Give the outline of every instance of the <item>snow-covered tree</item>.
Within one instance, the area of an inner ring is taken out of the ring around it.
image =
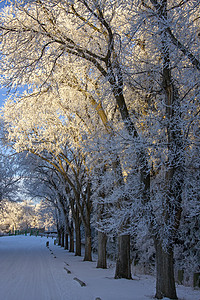
[[[56,219],[54,210],[43,200],[36,204],[29,200],[25,200],[20,202],[12,202],[7,200],[3,200],[1,204],[0,217],[0,228],[1,232],[9,232],[15,233],[17,230],[22,231],[27,231],[31,229],[36,229],[55,230],[55,223]]]
[[[191,163],[194,157],[192,153],[199,149],[199,24],[199,1],[148,0],[144,1],[76,1],[70,2],[25,1],[6,7],[1,16],[2,84],[12,89],[24,86],[28,89],[23,96],[8,102],[4,114],[9,128],[9,138],[15,140],[15,150],[29,150],[38,154],[46,151],[53,154],[61,163],[65,161],[71,167],[62,151],[65,146],[75,153],[81,152],[85,161],[84,167],[89,171],[94,170],[93,187],[98,199],[102,201],[104,220],[97,219],[110,231],[117,228],[121,234],[116,276],[130,278],[129,234],[140,230],[143,224],[150,232],[154,240],[157,264],[157,298],[167,297],[176,299],[173,265],[173,247],[181,221],[182,210],[190,198],[184,189],[190,177],[187,166],[194,170],[197,166]],[[86,171],[87,177],[86,184],[91,183],[90,172]],[[190,190],[190,196],[196,191],[194,184]],[[97,200],[97,207],[102,203]],[[70,183],[65,173],[65,179]]]

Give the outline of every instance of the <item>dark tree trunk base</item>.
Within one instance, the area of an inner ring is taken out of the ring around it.
[[[61,246],[61,230],[58,230],[58,246]]]
[[[79,220],[78,223],[76,220],[75,224],[75,228],[76,242],[76,247],[75,256],[81,256],[81,235],[80,228],[80,224]]]
[[[66,232],[65,237],[65,250],[68,250],[69,246],[68,245],[68,234]]]
[[[98,231],[98,255],[97,268],[101,268],[106,269],[107,267],[106,255],[106,251],[107,237],[105,233]]]
[[[166,251],[164,250],[160,241],[155,240],[154,243],[155,243],[156,255],[156,266],[157,270],[156,275],[156,293],[155,298],[160,299],[164,299],[162,298],[166,297],[170,299],[178,299],[177,296],[176,292],[174,274],[173,253],[173,249],[171,248]]]
[[[86,233],[85,244],[85,250],[84,261],[92,261],[92,252],[91,241],[91,237],[90,233],[88,236]]]
[[[64,247],[65,245],[65,235],[64,230],[62,230],[61,241],[61,247]]]
[[[74,235],[72,234],[70,234],[70,245],[69,252],[74,252]]]
[[[123,235],[118,237],[118,256],[116,264],[115,279],[123,278],[128,279],[132,279],[131,274],[130,254],[130,236],[128,235]]]

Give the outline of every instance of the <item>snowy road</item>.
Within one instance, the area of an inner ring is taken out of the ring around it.
[[[46,299],[51,300],[72,299],[71,289],[71,284],[64,273],[63,268],[59,268],[59,264],[54,257],[46,247],[45,245],[46,239],[32,237],[34,238],[21,236],[19,237],[9,237],[0,239],[0,299],[9,300],[27,300]]]
[[[152,299],[155,292],[155,278],[151,276],[143,275],[134,278],[134,280],[126,280],[122,279],[118,280],[113,280],[114,270],[114,266],[106,270],[96,269],[96,262],[83,262],[83,257],[75,257],[74,254],[54,245],[52,239],[47,239],[50,243],[49,250],[46,245],[47,238],[23,236],[13,236],[9,237],[0,237],[0,300],[94,300],[98,299],[105,300],[148,300]],[[180,300],[200,300],[200,291],[195,291],[191,288],[187,288],[182,286],[178,286],[177,291]],[[86,283],[86,287],[81,287],[79,283],[73,279],[77,277]],[[69,275],[66,269],[71,270]]]

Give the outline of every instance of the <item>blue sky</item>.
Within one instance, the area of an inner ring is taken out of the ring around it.
[[[1,7],[3,7],[5,5],[6,1],[3,1],[1,0],[0,3],[1,1],[0,6]]]
[[[5,99],[7,98],[6,91],[5,89],[1,89],[0,92],[0,106],[2,106],[4,102]]]

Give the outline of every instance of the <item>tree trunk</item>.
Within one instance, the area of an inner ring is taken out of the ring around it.
[[[91,237],[91,230],[90,225],[86,228],[85,229],[85,250],[84,261],[92,261],[92,252]]]
[[[181,109],[179,96],[171,72],[171,58],[169,46],[167,29],[163,27],[163,20],[168,20],[168,1],[164,0],[156,7],[157,13],[161,16],[162,20],[159,25],[160,27],[164,29],[161,33],[161,52],[163,60],[162,83],[165,99],[166,133],[168,153],[168,159],[166,164],[165,179],[165,185],[166,193],[164,205],[163,216],[162,216],[166,226],[168,226],[168,239],[172,242],[163,250],[162,241],[162,237],[160,238],[155,237],[154,241],[156,252],[156,266],[157,270],[156,279],[156,298],[161,299],[165,297],[172,299],[177,299],[174,275],[173,252],[173,245],[176,234],[179,227],[182,209],[181,210],[183,179],[184,173],[183,169],[184,161],[183,153],[184,145],[182,137],[182,127],[180,123],[181,117]]]
[[[166,297],[170,299],[178,299],[176,293],[174,274],[173,253],[173,248],[171,248],[165,251],[162,246],[160,242],[160,241],[155,240],[154,243],[155,243],[156,255],[156,271],[157,269],[156,276],[156,298],[159,299]]]
[[[71,222],[70,231],[69,230],[70,240],[70,245],[69,252],[74,252],[74,231],[73,222]]]
[[[64,227],[61,232],[61,247],[64,247],[65,245],[65,236]]]
[[[118,237],[118,256],[116,264],[115,277],[115,279],[122,278],[131,279],[131,271],[130,252],[130,236],[128,235],[123,235]]]
[[[98,255],[97,268],[101,268],[105,269],[107,268],[106,253],[107,236],[106,234],[100,231],[98,231]]]
[[[61,246],[61,229],[59,229],[58,232],[58,245]]]
[[[65,233],[65,250],[68,250],[69,249],[68,244],[68,233]]]
[[[76,219],[75,222],[75,229],[76,243],[76,247],[75,256],[81,256],[81,236],[80,227],[80,223],[79,219]]]
[[[85,210],[85,216],[82,209],[80,205],[80,196],[76,198],[78,199],[77,203],[77,206],[79,210],[80,216],[81,214],[82,221],[84,225],[85,235],[85,250],[84,261],[92,261],[92,247],[91,228],[90,221],[92,205],[91,198],[91,183],[89,179],[88,181],[85,195],[82,196],[84,196]]]
[[[71,234],[70,237],[70,245],[69,252],[74,252],[74,234]]]

